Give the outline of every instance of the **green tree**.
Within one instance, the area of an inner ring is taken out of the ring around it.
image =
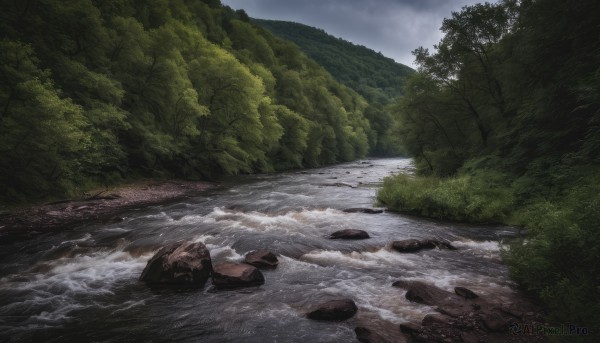
[[[66,190],[74,191],[77,184],[73,182],[80,177],[81,168],[79,157],[86,155],[91,140],[86,131],[88,125],[81,108],[68,99],[63,98],[51,81],[49,72],[41,70],[30,46],[15,41],[1,40],[0,45],[0,102],[2,109],[0,120],[0,182],[5,190],[1,196],[5,199],[23,199],[24,196],[33,195],[38,198]]]

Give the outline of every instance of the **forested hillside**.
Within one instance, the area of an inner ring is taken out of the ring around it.
[[[412,69],[363,46],[358,45],[330,35],[320,29],[297,23],[280,21],[252,19],[252,21],[267,29],[277,36],[296,43],[301,49],[305,53],[316,61],[328,71],[340,82],[350,87],[367,99],[370,105],[365,112],[373,127],[380,134],[371,153],[378,155],[388,155],[398,153],[397,137],[392,134],[391,129],[394,125],[394,118],[386,107],[396,97],[402,94],[404,85],[408,77],[414,73]]]
[[[215,0],[104,1],[98,0],[64,1],[18,1],[0,0],[0,173],[1,201],[11,202],[72,195],[94,186],[143,177],[211,178],[219,175],[268,171],[313,166],[351,160],[365,155],[378,135],[364,115],[369,103],[354,91],[340,84],[316,63],[308,58],[293,44],[277,38],[251,23],[244,11],[234,11]]]
[[[421,47],[414,52],[419,70],[407,83],[405,95],[394,105],[400,124],[396,132],[414,158],[420,177],[397,176],[388,179],[379,194],[380,201],[395,209],[440,218],[481,222],[501,222],[527,227],[530,236],[513,244],[506,255],[514,277],[522,286],[543,300],[556,322],[596,327],[600,320],[600,102],[600,22],[597,15],[597,2],[590,0],[567,2],[555,0],[517,1],[506,0],[493,4],[482,4],[466,7],[443,22],[444,37],[432,53]]]

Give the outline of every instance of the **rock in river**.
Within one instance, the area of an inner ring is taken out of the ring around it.
[[[202,287],[209,277],[212,270],[212,264],[209,251],[203,243],[180,242],[171,244],[161,248],[148,262],[140,277],[140,281],[143,281],[149,284],[166,284],[195,286]]]
[[[357,311],[357,307],[353,300],[344,298],[346,299],[341,299],[333,300],[323,303],[319,305],[313,310],[306,314],[309,319],[320,320],[325,320],[332,321],[345,320],[355,315]]]
[[[213,278],[212,282],[216,289],[230,289],[262,285],[265,281],[263,274],[255,267],[247,264],[233,263],[223,263],[213,267]]]
[[[344,209],[343,212],[350,213],[358,213],[377,214],[382,213],[385,211],[383,209],[379,208],[347,208],[349,209]]]
[[[365,239],[370,238],[369,234],[366,232],[362,230],[352,229],[343,229],[345,230],[340,230],[333,233],[329,236],[329,238],[334,239]]]
[[[454,288],[455,294],[456,294],[466,299],[474,299],[479,297],[474,293],[474,292],[467,288],[463,287],[456,287]]]
[[[424,239],[420,240],[416,239],[409,239],[400,241],[395,241],[391,244],[393,249],[399,252],[405,253],[416,252],[425,249],[432,249],[436,248],[443,249],[455,250],[456,248],[449,243],[437,240],[429,239]]]
[[[245,259],[245,263],[249,264],[258,268],[275,268],[278,264],[278,260],[276,255],[269,251],[260,249],[262,250],[258,250],[252,251],[246,254]]]

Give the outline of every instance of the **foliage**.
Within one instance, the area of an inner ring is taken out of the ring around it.
[[[107,1],[86,0],[71,2],[49,0],[20,2],[1,0],[0,5],[0,30],[3,34],[0,51],[0,181],[2,202],[28,201],[73,195],[93,186],[140,177],[210,178],[225,174],[260,172],[346,161],[364,156],[371,147],[373,131],[365,113],[368,103],[354,91],[338,83],[325,70],[301,53],[297,47],[252,24],[244,11],[233,11],[216,0],[204,1],[181,0],[148,2],[131,0]]]
[[[525,240],[515,241],[505,256],[513,276],[521,286],[541,299],[550,311],[550,319],[558,323],[570,322],[582,326],[594,327],[599,321],[600,282],[598,189],[600,170],[598,127],[600,116],[599,84],[600,44],[597,33],[596,3],[590,0],[580,1],[575,5],[556,0],[506,1],[468,6],[443,21],[442,30],[445,34],[433,53],[421,48],[414,51],[419,71],[407,82],[404,96],[396,101],[393,108],[398,124],[395,130],[405,148],[414,158],[418,177],[399,176],[388,178],[378,196],[379,200],[394,209],[441,218],[480,222],[499,221],[527,228],[530,234]]]
[[[500,222],[504,221],[513,209],[514,197],[509,190],[501,186],[505,181],[505,176],[497,172],[488,171],[473,175],[463,175],[442,180],[433,176],[416,177],[403,174],[385,178],[383,187],[378,194],[378,199],[381,204],[398,211],[416,214],[440,219],[486,223]]]
[[[404,84],[409,76],[414,73],[412,69],[363,46],[357,45],[339,38],[333,37],[322,30],[301,24],[291,22],[253,19],[254,22],[280,37],[291,41],[298,45],[302,51],[319,63],[336,79],[343,84],[351,88],[368,100],[369,105],[365,111],[365,117],[369,120],[372,131],[370,139],[372,148],[370,153],[376,155],[394,155],[400,152],[398,142],[393,137],[391,128],[395,125],[394,118],[387,107],[394,98],[402,94]]]

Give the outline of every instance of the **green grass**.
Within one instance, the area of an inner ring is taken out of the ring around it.
[[[509,190],[498,186],[504,183],[504,175],[496,173],[489,173],[488,175],[475,177],[467,175],[459,176],[443,179],[431,176],[423,177],[415,177],[407,175],[397,175],[385,178],[383,187],[378,193],[378,201],[392,210],[420,215],[434,218],[483,223],[497,223],[504,222],[514,206],[514,196]]]

